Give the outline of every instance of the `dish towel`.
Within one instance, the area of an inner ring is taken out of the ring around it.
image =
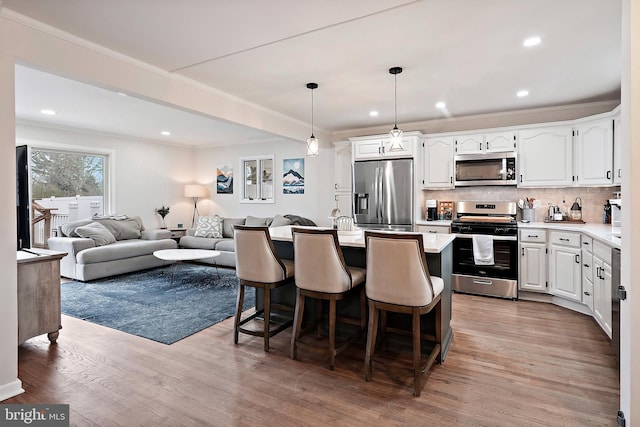
[[[476,265],[494,265],[493,237],[489,235],[472,235],[474,261]]]

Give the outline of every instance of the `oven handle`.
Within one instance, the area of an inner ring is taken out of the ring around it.
[[[491,236],[494,241],[517,241],[517,236],[506,236],[495,235]],[[474,234],[461,234],[455,233],[457,234],[454,234],[456,238],[466,238],[471,239],[473,235]]]
[[[491,285],[494,283],[490,280],[474,279],[473,278],[473,282],[474,284],[483,285]]]

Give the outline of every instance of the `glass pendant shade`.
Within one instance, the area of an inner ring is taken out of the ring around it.
[[[393,67],[388,70],[390,74],[394,75],[394,127],[389,133],[391,141],[389,149],[391,152],[404,150],[402,144],[403,131],[397,127],[397,74],[399,74],[403,71],[401,67]]]
[[[306,87],[311,90],[311,136],[307,140],[307,146],[306,157],[317,157],[319,153],[319,140],[314,136],[313,129],[314,112],[313,91],[315,89],[318,87],[318,83],[307,83]]]
[[[312,134],[307,140],[307,149],[306,156],[310,157],[314,157],[318,156],[319,152],[319,142],[317,138]]]

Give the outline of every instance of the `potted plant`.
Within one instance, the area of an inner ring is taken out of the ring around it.
[[[165,217],[169,214],[170,208],[168,207],[162,206],[161,208],[157,208],[156,207],[155,212],[161,216],[162,220],[162,224],[161,229],[166,229],[165,221]]]

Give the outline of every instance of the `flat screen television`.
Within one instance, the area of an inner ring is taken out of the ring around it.
[[[16,185],[17,195],[16,199],[17,211],[17,250],[28,249],[31,247],[30,224],[31,223],[30,216],[29,178],[29,162],[28,147],[24,145],[22,146],[16,146]]]

